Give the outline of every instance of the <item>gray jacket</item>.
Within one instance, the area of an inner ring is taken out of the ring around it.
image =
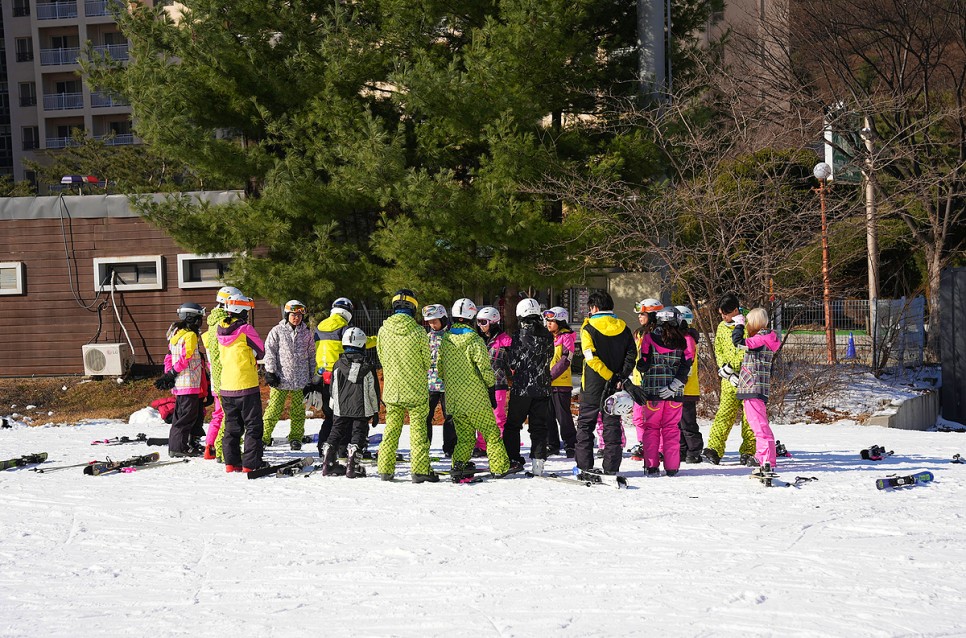
[[[315,349],[314,334],[304,322],[294,327],[284,319],[269,332],[265,342],[264,368],[267,372],[271,372],[279,376],[281,380],[278,390],[302,390],[311,380],[315,365]]]

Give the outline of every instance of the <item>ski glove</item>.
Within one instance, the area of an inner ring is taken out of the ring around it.
[[[732,322],[737,326],[744,326],[745,324],[745,317],[743,314],[739,313],[732,320]]]
[[[670,399],[674,397],[683,389],[684,385],[679,379],[673,379],[669,385],[659,391],[660,398],[665,399]]]
[[[495,386],[488,388],[489,399],[492,409],[496,409],[497,405],[496,392]]]
[[[176,380],[178,373],[173,370],[165,373],[154,382],[154,386],[159,390],[170,390],[174,388],[176,384]]]
[[[266,370],[264,374],[267,385],[272,388],[277,388],[280,384],[281,380],[279,376],[274,373]]]

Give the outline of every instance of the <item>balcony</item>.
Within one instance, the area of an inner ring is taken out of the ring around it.
[[[78,14],[76,2],[62,3],[64,2],[55,2],[51,3],[38,3],[36,6],[37,20],[47,20],[77,18]]]
[[[43,96],[44,100],[44,110],[61,110],[80,109],[84,108],[83,93],[55,93],[53,94],[46,94]]]
[[[107,146],[132,145],[136,143],[135,138],[133,134],[128,133],[126,134],[111,134],[99,136],[95,136],[95,139],[102,141]]]
[[[62,65],[71,65],[76,64],[80,56],[80,51],[79,47],[74,47],[70,48],[41,49],[41,66]]]
[[[77,146],[79,143],[70,137],[56,137],[54,138],[46,138],[46,149],[62,149],[71,146]]]
[[[127,60],[129,57],[129,47],[127,43],[122,44],[102,45],[93,47],[94,52],[100,55],[109,55],[112,60]]]
[[[112,7],[123,8],[125,4],[120,0],[85,0],[85,16],[89,17],[106,16],[112,15]]]
[[[91,92],[91,108],[97,108],[120,107],[125,107],[131,105],[128,101],[118,96],[113,96],[95,92]]]

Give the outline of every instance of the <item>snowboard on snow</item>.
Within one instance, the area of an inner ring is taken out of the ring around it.
[[[876,479],[876,485],[877,489],[881,490],[922,484],[930,482],[934,479],[934,475],[928,471],[924,471],[912,475],[888,477],[883,479]]]
[[[606,485],[619,489],[623,489],[627,487],[627,481],[626,477],[615,475],[609,475],[603,474],[601,470],[596,469],[590,470],[583,470],[575,466],[572,471],[573,475],[577,480]]]
[[[40,464],[46,460],[48,456],[46,452],[40,453],[26,455],[16,458],[3,461],[0,461],[0,470],[4,470],[34,464]]]

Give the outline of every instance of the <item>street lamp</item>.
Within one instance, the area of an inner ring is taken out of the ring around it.
[[[826,181],[832,176],[832,167],[824,161],[816,164],[813,170],[813,174],[819,183],[819,187],[814,190],[819,194],[821,214],[822,260],[823,294],[825,322],[825,328],[827,347],[827,364],[836,364],[836,354],[834,330],[832,321],[829,264],[829,252],[827,226],[826,205],[825,195],[829,187]]]

